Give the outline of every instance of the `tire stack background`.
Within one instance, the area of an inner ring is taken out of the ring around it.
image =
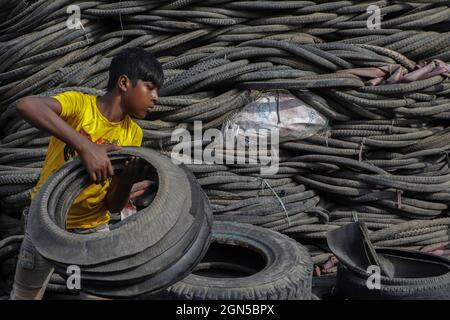
[[[251,90],[285,89],[311,105],[329,119],[331,125],[322,132],[306,139],[281,144],[280,169],[276,176],[262,176],[258,165],[189,165],[210,198],[217,220],[251,223],[284,233],[307,245],[320,273],[335,272],[335,263],[325,245],[325,232],[351,222],[355,217],[367,223],[375,245],[406,248],[450,256],[450,219],[447,212],[450,199],[450,132],[447,124],[450,114],[450,1],[364,1],[171,1],[27,1],[0,0],[0,112],[0,225],[1,295],[5,295],[12,273],[18,238],[7,238],[22,234],[20,227],[21,210],[29,204],[31,190],[38,179],[50,136],[30,126],[15,113],[14,101],[28,95],[51,95],[67,90],[76,90],[99,95],[103,93],[108,79],[108,67],[113,55],[124,48],[139,46],[155,54],[163,65],[166,78],[159,102],[147,119],[137,121],[144,131],[144,146],[169,154],[174,144],[170,138],[176,128],[193,129],[193,121],[203,121],[203,129],[217,128],[254,98]],[[413,80],[392,81],[391,74],[379,72],[387,66],[405,76],[428,66],[429,70]],[[378,6],[382,15],[381,28],[367,28],[374,15],[366,10],[370,4]],[[81,9],[81,27],[73,30],[73,12],[67,13],[68,6],[75,4]],[[375,68],[377,76],[357,76],[348,69]],[[194,141],[204,147],[206,141]]]

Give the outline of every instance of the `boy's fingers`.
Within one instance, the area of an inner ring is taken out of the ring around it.
[[[103,182],[108,179],[111,175],[109,173],[109,169],[107,165],[103,170],[104,177],[102,178],[105,178],[101,181]]]
[[[95,172],[91,172],[90,175],[92,181],[95,182],[96,182],[97,178]]]
[[[102,183],[106,178],[106,172],[105,168],[104,168],[100,170],[100,174],[99,181],[97,182]]]
[[[129,161],[127,160],[126,160],[123,167],[122,172],[122,174],[127,174],[129,165]]]
[[[137,173],[138,165],[138,160],[135,156],[134,158],[133,156],[131,164],[130,169],[131,174],[135,175]]]
[[[108,171],[108,175],[109,173],[108,177],[112,177],[114,175],[114,171],[111,163],[109,160],[107,169]]]
[[[95,174],[96,176],[96,178],[95,183],[98,184],[101,180],[102,179],[101,174],[101,170],[97,170]]]
[[[129,199],[131,200],[134,200],[144,194],[146,190],[137,190],[139,191],[131,192],[130,195]]]
[[[122,149],[122,147],[115,145],[111,144],[107,144],[106,146],[106,150],[107,152],[112,151],[117,151]]]
[[[134,184],[133,185],[131,191],[131,192],[135,192],[140,190],[144,190],[145,191],[153,182],[149,180],[145,180],[138,182]]]

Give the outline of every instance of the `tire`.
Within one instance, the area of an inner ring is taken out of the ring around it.
[[[203,258],[207,251],[211,236],[212,220],[212,216],[205,216],[202,228],[196,240],[189,249],[181,258],[168,268],[145,279],[137,283],[131,283],[127,285],[118,286],[116,282],[111,285],[103,287],[96,285],[87,286],[82,284],[83,291],[92,294],[102,297],[114,298],[129,297],[136,297],[151,292],[159,291],[181,280],[190,274],[195,267]],[[169,249],[161,256],[159,260],[168,259],[172,253]]]
[[[120,151],[109,154],[114,170],[119,170],[124,160],[132,155],[141,158],[153,167],[158,178],[158,188],[151,204],[131,217],[112,225],[109,232],[79,235],[64,231],[66,214],[74,198],[89,181],[80,160],[71,161],[62,166],[56,173],[49,177],[37,194],[30,208],[28,230],[39,253],[53,265],[57,273],[66,278],[67,266],[74,264],[80,267],[82,290],[102,297],[119,298],[129,298],[158,289],[165,288],[190,273],[197,262],[202,258],[208,247],[212,226],[212,214],[209,201],[192,174],[182,167],[177,167],[166,157],[153,150],[137,148],[124,148]]]
[[[311,289],[313,264],[307,250],[292,239],[277,232],[247,224],[215,221],[213,226],[212,243],[205,257],[192,274],[162,292],[161,296],[177,299],[202,300],[246,300],[311,299]],[[218,267],[226,268],[220,271]]]
[[[133,219],[124,220],[120,228],[115,229],[108,233],[98,233],[81,237],[64,231],[66,212],[77,193],[84,188],[88,181],[80,160],[71,161],[62,166],[57,172],[48,178],[39,191],[31,205],[29,214],[30,234],[37,249],[45,258],[66,264],[95,265],[123,257],[123,247],[118,247],[116,243],[127,243],[126,251],[128,255],[136,254],[156,243],[173,227],[179,218],[187,213],[191,205],[191,191],[186,175],[181,168],[176,167],[165,157],[154,151],[135,148],[124,148],[123,151],[111,153],[110,159],[116,172],[119,168],[121,163],[126,155],[134,155],[143,159],[152,165],[158,173],[159,185],[159,191],[151,205]],[[138,238],[133,232],[139,226],[147,232]],[[62,209],[63,213],[55,209]],[[81,246],[85,250],[78,250]]]
[[[445,258],[429,254],[401,249],[385,248],[374,248],[367,227],[363,222],[357,221],[328,232],[327,237],[328,246],[339,261],[336,287],[339,295],[346,298],[355,299],[409,300],[439,299],[450,299],[450,260]],[[378,274],[368,268],[378,266]]]
[[[392,279],[381,275],[380,282],[380,289],[368,289],[367,282],[369,275],[362,270],[348,267],[340,263],[337,276],[337,288],[339,295],[350,299],[415,300],[446,300],[450,299],[450,260],[429,254],[398,249],[392,249],[382,248],[376,250],[377,254],[381,256],[394,265],[394,269],[398,270]]]

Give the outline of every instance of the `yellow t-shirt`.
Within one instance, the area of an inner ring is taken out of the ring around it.
[[[68,91],[52,97],[60,102],[62,109],[60,117],[78,132],[88,139],[95,143],[100,144],[108,143],[123,146],[141,146],[143,134],[142,129],[127,115],[123,121],[119,122],[112,122],[103,116],[97,106],[96,101],[96,96],[89,95],[78,92]],[[107,194],[109,186],[108,181],[101,185],[92,184],[87,187],[77,196],[68,212],[66,226],[67,229],[83,228],[92,228],[108,222],[110,217],[105,205],[104,199]],[[55,137],[51,137],[46,157],[40,176],[40,178],[32,193],[33,198],[46,179],[67,161],[77,155],[73,148]]]

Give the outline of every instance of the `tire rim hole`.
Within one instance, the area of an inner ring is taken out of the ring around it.
[[[267,263],[266,260],[262,254],[253,247],[236,244],[213,242],[210,246],[206,255],[200,264],[197,265],[193,272],[194,275],[213,278],[241,278],[251,276],[259,272],[265,268]]]

